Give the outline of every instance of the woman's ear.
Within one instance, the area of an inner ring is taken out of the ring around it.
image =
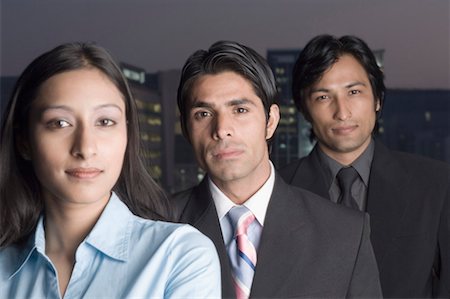
[[[18,136],[20,137],[17,137],[16,145],[19,153],[20,155],[24,160],[31,161],[31,153],[29,145],[27,141],[26,142],[22,136]]]
[[[276,104],[272,104],[269,111],[269,117],[267,122],[266,131],[266,140],[267,140],[271,139],[275,132],[280,120],[280,115],[279,106]]]

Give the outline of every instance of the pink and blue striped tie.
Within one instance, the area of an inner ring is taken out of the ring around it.
[[[236,206],[229,211],[228,216],[233,229],[234,235],[233,239],[228,248],[228,253],[233,273],[233,277],[236,293],[236,297],[239,299],[245,299],[249,297],[257,260],[254,236],[248,236],[248,227],[254,222],[255,218],[252,212],[248,210],[245,206]],[[255,222],[259,225],[257,221]]]

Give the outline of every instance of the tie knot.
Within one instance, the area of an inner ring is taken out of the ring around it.
[[[350,189],[352,185],[358,177],[359,176],[356,170],[351,166],[349,167],[344,167],[338,172],[337,177],[338,182],[341,189],[344,190],[348,190]]]
[[[234,231],[235,235],[246,234],[249,226],[255,219],[254,215],[249,209],[244,206],[236,206],[232,208],[231,208],[228,214],[229,219]]]

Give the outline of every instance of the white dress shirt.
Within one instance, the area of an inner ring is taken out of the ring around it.
[[[273,190],[275,179],[275,173],[274,166],[270,160],[270,176],[260,189],[246,201],[243,205],[251,211],[260,225],[255,228],[260,230],[256,233],[260,236],[262,228],[264,225],[264,221],[267,209]],[[214,183],[210,178],[208,178],[210,191],[216,208],[220,224],[225,245],[228,246],[229,242],[233,240],[233,234],[231,225],[226,216],[231,208],[237,205],[222,192]],[[258,241],[254,246],[258,249]]]

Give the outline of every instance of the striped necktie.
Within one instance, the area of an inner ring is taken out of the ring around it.
[[[233,239],[227,249],[233,273],[233,280],[235,285],[236,295],[237,299],[244,299],[249,297],[250,292],[257,260],[256,249],[254,244],[257,243],[254,237],[260,238],[257,236],[252,236],[248,235],[248,228],[255,220],[255,215],[244,206],[234,206],[228,213],[228,218],[232,226],[234,234]],[[257,221],[255,223],[259,225]]]

